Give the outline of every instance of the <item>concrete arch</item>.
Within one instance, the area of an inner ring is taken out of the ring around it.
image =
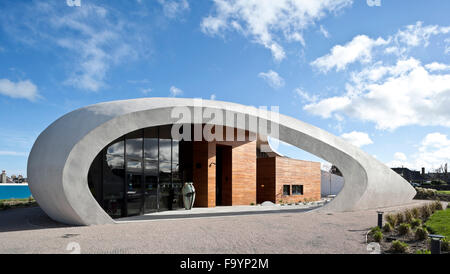
[[[409,203],[415,194],[414,188],[394,171],[360,149],[325,131],[291,117],[237,104],[219,101],[203,100],[200,107],[197,99],[165,98],[145,98],[129,100],[108,102],[89,106],[70,112],[57,120],[41,133],[34,144],[28,160],[28,174],[30,190],[42,209],[53,219],[60,222],[77,225],[88,225],[114,223],[113,219],[101,208],[88,189],[87,176],[91,164],[98,153],[112,141],[134,130],[154,126],[172,124],[178,120],[170,117],[174,107],[188,107],[191,111],[195,109],[228,110],[235,114],[245,115],[245,121],[235,121],[234,127],[249,130],[248,126],[250,119],[256,119],[258,123],[271,122],[279,127],[279,135],[273,137],[302,149],[336,165],[342,171],[346,183],[340,194],[330,203],[321,209],[328,211],[348,211],[398,205]],[[190,123],[207,123],[212,121],[194,113]],[[224,125],[224,122],[213,122],[218,125]]]

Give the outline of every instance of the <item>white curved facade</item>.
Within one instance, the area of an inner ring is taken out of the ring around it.
[[[34,197],[42,209],[54,220],[64,223],[78,225],[88,225],[114,223],[113,219],[100,207],[88,188],[87,175],[91,164],[99,152],[112,141],[128,133],[138,129],[175,123],[178,119],[171,118],[171,111],[176,107],[200,108],[195,99],[164,98],[145,98],[96,104],[79,109],[65,115],[49,126],[37,139],[30,154],[28,164],[29,187]],[[247,122],[236,121],[234,127],[252,131],[248,126],[249,119],[257,119],[259,123],[270,121],[279,125],[279,135],[274,137],[302,149],[336,165],[342,173],[345,179],[344,187],[338,196],[320,210],[335,211],[349,211],[399,205],[410,202],[415,194],[415,190],[403,178],[379,161],[358,148],[323,130],[293,118],[237,104],[218,101],[203,100],[201,109],[226,110],[239,114],[244,114]],[[222,124],[200,116],[192,116],[191,123],[205,123]],[[270,117],[278,117],[276,121]]]

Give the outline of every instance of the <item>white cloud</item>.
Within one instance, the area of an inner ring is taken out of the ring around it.
[[[210,99],[211,100],[216,100],[216,94],[211,94]]]
[[[417,59],[411,58],[405,60],[399,60],[394,66],[384,66],[378,63],[371,67],[365,69],[359,73],[353,74],[351,81],[346,85],[347,94],[324,99],[307,105],[303,109],[327,119],[333,114],[342,114],[362,120],[374,122],[379,129],[387,129],[392,130],[402,126],[410,125],[439,126],[450,127],[450,113],[448,109],[450,102],[450,74],[432,74],[425,69]]]
[[[407,159],[406,155],[404,153],[400,152],[396,152],[395,154],[394,152],[394,159],[397,160],[402,161],[406,161]]]
[[[322,34],[325,38],[329,38],[330,36],[329,32],[322,26],[324,25],[320,25],[320,29],[319,29]]]
[[[348,142],[358,147],[361,147],[366,145],[373,144],[373,142],[367,133],[362,132],[352,131],[353,132],[341,134],[341,137]]]
[[[171,86],[170,89],[170,95],[173,97],[175,97],[183,94],[183,90],[180,89],[174,86]]]
[[[26,99],[31,101],[35,101],[39,96],[37,91],[38,91],[37,87],[29,80],[14,82],[13,82],[8,79],[0,79],[0,94],[2,94],[8,96],[12,98],[21,98]]]
[[[23,152],[9,151],[0,151],[0,156],[28,156],[28,154]]]
[[[110,69],[121,64],[135,60],[146,55],[148,51],[145,47],[146,35],[141,35],[143,26],[126,21],[125,16],[117,10],[95,5],[89,2],[83,2],[82,7],[62,9],[54,2],[37,1],[30,5],[18,5],[8,11],[8,16],[0,16],[1,24],[5,31],[18,40],[31,46],[42,48],[50,48],[57,45],[58,57],[64,60],[68,75],[64,83],[83,90],[96,91],[106,86],[106,80]]]
[[[327,72],[335,67],[337,72],[345,69],[347,65],[358,61],[362,63],[369,63],[372,59],[372,49],[377,46],[385,45],[390,42],[380,38],[374,40],[365,35],[359,35],[355,37],[354,36],[353,40],[344,45],[337,45],[332,48],[330,53],[324,56],[318,58],[310,64],[323,72]]]
[[[152,92],[152,88],[145,88],[141,89],[141,92],[146,95]]]
[[[375,6],[380,7],[381,5],[381,0],[367,0],[366,2],[368,6],[373,7]]]
[[[280,77],[278,73],[272,70],[267,71],[266,73],[262,72],[258,74],[259,77],[264,79],[271,87],[277,89],[283,87],[285,83],[284,79],[281,77]]]
[[[301,98],[303,102],[309,102],[307,103],[316,102],[318,99],[317,95],[311,95],[307,92],[305,91],[301,88],[296,88],[294,91],[296,95],[300,97]]]
[[[450,70],[450,65],[448,65],[436,62],[435,62],[425,65],[425,68],[432,72],[437,71],[441,71]]]
[[[409,25],[402,29],[397,32],[394,38],[398,44],[402,43],[409,47],[416,47],[421,45],[427,47],[429,44],[430,37],[434,35],[445,34],[450,33],[450,27],[444,27],[436,25],[431,25],[423,26],[423,22],[419,21],[414,25]]]
[[[317,0],[313,1],[297,0],[231,0],[227,1],[221,0],[214,0],[215,14],[205,17],[201,24],[202,32],[212,35],[221,35],[228,30],[234,30],[239,32],[246,36],[250,36],[253,41],[262,45],[271,51],[273,56],[276,61],[280,61],[285,58],[286,54],[281,44],[281,37],[288,41],[298,42],[304,45],[304,41],[302,33],[306,28],[322,18],[328,13],[334,13],[352,4],[353,0]]]
[[[388,166],[393,167],[398,167],[403,166],[412,169],[420,170],[423,166],[428,170],[432,170],[440,167],[446,163],[450,163],[450,140],[447,135],[438,132],[434,132],[426,135],[422,140],[419,147],[417,151],[413,153],[410,157],[410,161],[407,161],[407,156],[403,154],[404,158],[399,159],[397,153],[393,155],[395,159],[387,163]]]
[[[169,18],[174,18],[178,16],[182,13],[189,10],[189,4],[187,0],[158,0],[159,4],[161,4],[163,8],[164,15],[168,17]]]

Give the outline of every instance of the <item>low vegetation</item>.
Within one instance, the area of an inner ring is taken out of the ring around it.
[[[450,201],[450,191],[446,190],[442,190],[440,191],[433,189],[428,188],[416,187],[416,195],[413,199],[426,200],[433,200]]]
[[[445,210],[437,211],[436,213],[427,220],[425,224],[427,228],[429,228],[432,233],[442,235],[447,237],[450,238],[450,207]]]
[[[390,251],[394,253],[406,253],[408,251],[409,245],[401,241],[397,240],[393,241],[391,246]]]
[[[12,199],[0,200],[0,210],[5,210],[13,208],[23,207],[27,207],[36,206],[37,204],[35,200],[31,197],[23,199]]]
[[[401,253],[424,254],[430,254],[430,247],[429,234],[438,234],[446,237],[442,242],[441,247],[441,251],[445,253],[449,253],[450,225],[450,208],[444,209],[443,204],[438,201],[434,201],[415,208],[404,210],[400,212],[385,214],[385,223],[381,230],[379,227],[373,227],[368,234],[368,241],[379,242],[383,253]]]

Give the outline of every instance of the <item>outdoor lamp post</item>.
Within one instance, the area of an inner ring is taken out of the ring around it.
[[[381,230],[382,226],[383,214],[385,212],[381,211],[377,211],[378,215],[378,226]]]
[[[441,240],[445,237],[441,235],[437,235],[431,234],[429,236],[431,239],[431,249],[430,247],[431,254],[440,254],[441,252]]]

